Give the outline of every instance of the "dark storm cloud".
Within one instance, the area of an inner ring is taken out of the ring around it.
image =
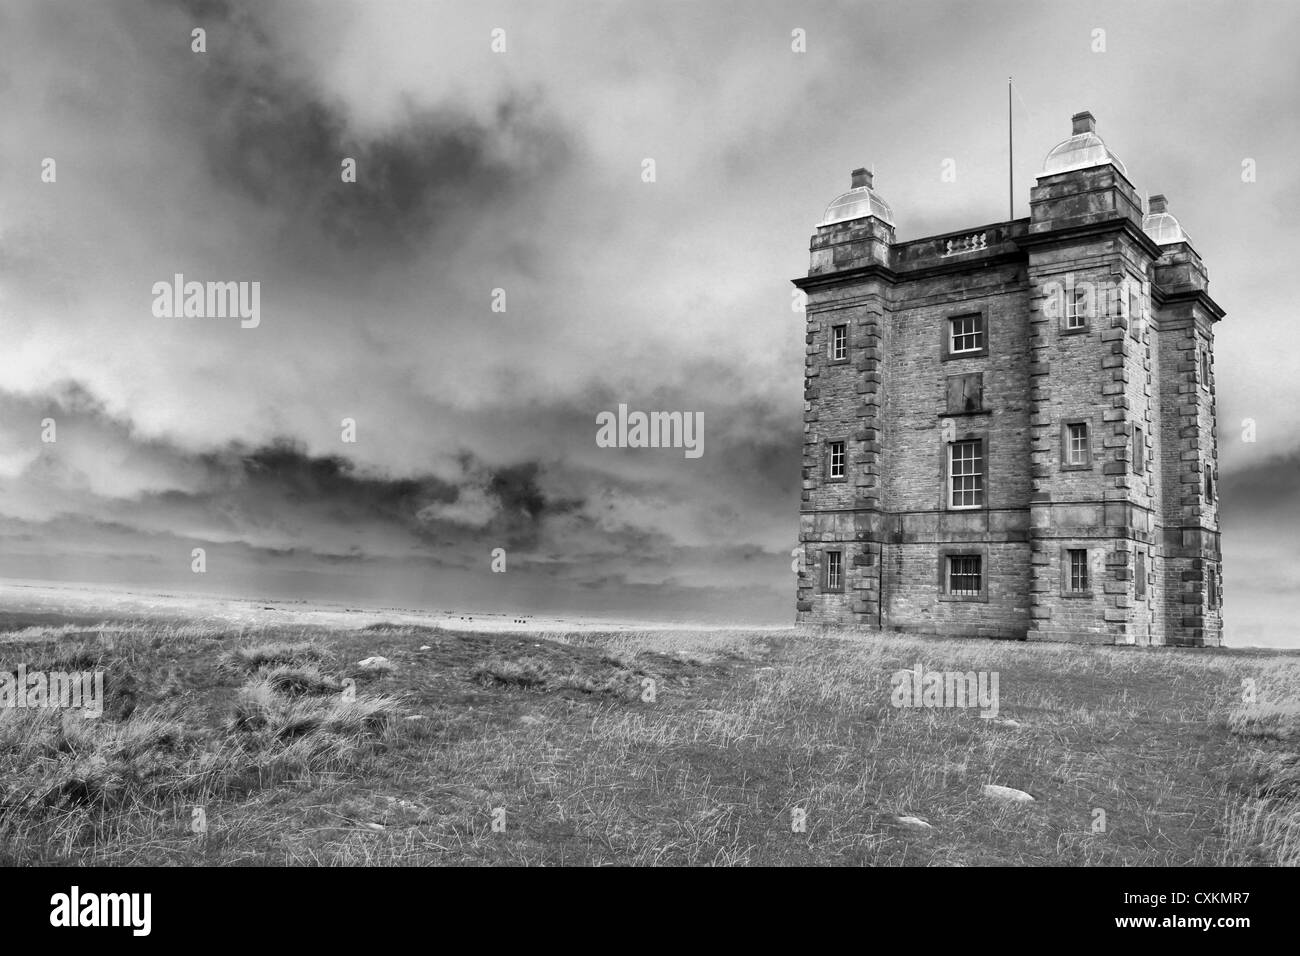
[[[367,471],[343,455],[311,456],[301,444],[285,437],[251,452],[235,447],[204,457],[208,463],[225,468],[238,461],[240,495],[263,500],[266,496],[317,506],[339,523],[381,520],[395,522],[430,543],[453,532],[461,538],[468,527],[473,536],[512,547],[527,547],[536,543],[539,525],[549,517],[575,511],[583,503],[577,499],[551,499],[541,488],[542,465],[534,461],[490,468],[467,452],[458,456],[463,473],[455,483],[430,474],[399,478]],[[455,520],[470,497],[483,506],[481,521]]]
[[[499,468],[493,471],[488,487],[489,492],[500,502],[503,514],[523,517],[532,522],[537,522],[548,516],[569,513],[582,506],[581,500],[574,498],[550,499],[542,492],[539,482],[543,467],[537,462],[526,462]]]
[[[311,7],[243,2],[130,2],[100,5],[92,14],[74,5],[41,3],[26,16],[44,41],[82,45],[66,55],[81,67],[52,74],[40,90],[54,122],[91,122],[148,116],[167,131],[159,149],[179,151],[159,158],[171,165],[196,159],[219,187],[282,217],[285,238],[307,247],[323,238],[351,249],[389,255],[416,247],[432,232],[449,229],[469,212],[514,196],[564,159],[567,139],[536,93],[502,92],[491,114],[472,117],[447,101],[418,103],[414,97],[383,129],[359,129],[338,97],[327,94],[286,44],[286,37],[309,36],[316,25]],[[356,158],[361,169],[355,185],[342,183],[339,164],[344,157]],[[190,30],[206,30],[206,52],[191,52]],[[189,188],[210,186],[189,177]]]
[[[433,476],[396,479],[359,472],[356,463],[341,455],[311,456],[302,444],[288,438],[281,438],[266,446],[245,452],[237,447],[204,457],[211,465],[228,467],[236,458],[243,478],[255,492],[274,492],[292,501],[345,501],[351,510],[373,515],[400,519],[411,518],[422,508],[434,503],[455,501],[458,494],[456,486]]]
[[[184,108],[214,184],[281,216],[286,251],[299,253],[299,265],[335,266],[339,261],[391,262],[394,256],[422,252],[435,234],[455,234],[455,226],[491,204],[500,205],[553,172],[567,155],[567,141],[537,99],[513,92],[504,94],[487,121],[461,114],[452,107],[408,104],[392,128],[363,134],[348,123],[347,109],[290,69],[290,61],[259,21],[265,11],[249,3],[205,2],[191,4],[192,21],[207,30],[207,53],[200,58],[178,50],[174,67],[178,79],[198,79],[197,85],[177,84],[177,96],[189,99]],[[321,261],[321,238],[350,255]],[[343,182],[341,162],[348,157],[356,162],[356,182]]]
[[[340,454],[311,455],[302,442],[286,437],[252,448],[237,442],[195,454],[161,439],[141,440],[131,422],[108,414],[100,400],[78,382],[65,382],[46,396],[17,396],[0,391],[0,410],[10,430],[0,435],[14,457],[0,458],[7,478],[39,478],[47,491],[79,495],[75,511],[97,532],[135,530],[147,535],[167,526],[167,515],[212,514],[227,538],[248,537],[250,545],[277,554],[363,557],[364,550],[314,547],[309,539],[300,546],[259,544],[260,536],[249,533],[285,521],[331,531],[387,525],[406,533],[415,545],[451,537],[456,544],[480,537],[517,548],[535,543],[543,521],[581,508],[579,497],[553,498],[541,486],[545,468],[535,460],[491,467],[466,451],[457,456],[461,473],[450,479],[427,473],[398,477]],[[14,495],[5,510],[14,517],[34,521],[64,520],[57,510],[53,513]],[[47,419],[55,424],[57,440],[45,443],[33,439]],[[102,455],[110,448],[116,459],[107,467]]]
[[[1286,454],[1260,462],[1242,470],[1226,471],[1219,477],[1220,508],[1226,513],[1250,515],[1276,515],[1289,510],[1292,521],[1300,516],[1300,451],[1293,451]]]
[[[464,473],[454,482],[429,474],[398,478],[369,470],[342,455],[313,456],[299,443],[285,437],[252,451],[236,446],[203,456],[205,464],[225,472],[223,497],[239,505],[251,507],[251,502],[279,501],[310,506],[313,512],[341,526],[390,521],[430,544],[451,534],[456,539],[483,538],[515,548],[535,543],[540,523],[549,517],[580,508],[580,500],[550,500],[537,483],[543,467],[535,461],[491,469],[468,454],[460,456]],[[470,497],[481,498],[485,520],[467,523],[453,518]]]

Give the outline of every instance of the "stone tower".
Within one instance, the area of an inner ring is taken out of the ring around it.
[[[809,625],[845,625],[939,634],[1138,644],[1218,645],[1222,636],[1212,326],[1224,313],[1208,295],[1206,269],[1161,195],[1152,197],[1146,214],[1124,166],[1097,135],[1091,113],[1079,113],[1071,136],[1050,151],[1030,196],[1030,217],[914,240],[896,241],[894,216],[865,169],[854,170],[851,189],[832,202],[812,238],[810,273],[794,282],[806,293],[805,418],[797,621]]]

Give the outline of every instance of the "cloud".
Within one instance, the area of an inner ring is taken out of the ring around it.
[[[111,571],[121,580],[144,580],[157,586],[279,586],[330,594],[320,582],[347,570],[353,592],[375,593],[376,577],[414,587],[413,568],[425,567],[445,582],[449,575],[470,575],[459,590],[471,601],[490,597],[480,570],[495,547],[508,549],[514,594],[525,594],[547,580],[550,601],[566,594],[578,605],[618,606],[616,597],[590,595],[606,586],[625,594],[677,594],[671,606],[713,619],[726,618],[729,601],[709,610],[703,595],[744,594],[786,580],[785,532],[776,531],[772,551],[750,543],[767,521],[761,474],[716,490],[711,514],[702,516],[692,474],[676,450],[642,459],[635,450],[597,449],[592,441],[585,463],[580,455],[493,466],[466,450],[457,452],[455,474],[392,475],[340,453],[315,456],[300,442],[285,437],[253,448],[237,442],[198,452],[141,435],[77,383],[69,383],[40,399],[0,393],[2,421],[22,423],[6,444],[41,448],[36,457],[0,479],[0,537],[6,557],[0,571],[24,577],[75,573],[95,579]],[[214,575],[199,582],[190,575],[191,548],[205,547]],[[57,422],[57,442],[34,445],[42,415]],[[744,442],[760,429],[761,409],[752,423],[739,418],[728,426]],[[732,498],[757,502],[747,521],[733,506]],[[770,592],[767,602],[749,599],[748,610],[778,605]],[[736,560],[718,561],[718,546],[734,549]]]
[[[280,254],[292,249],[292,264],[303,269],[363,271],[426,252],[441,235],[445,243],[456,241],[459,226],[491,205],[505,205],[555,171],[566,155],[565,137],[538,98],[505,91],[485,119],[468,116],[450,103],[423,104],[403,96],[400,111],[382,131],[357,128],[345,103],[305,75],[254,5],[201,6],[189,22],[203,22],[210,49],[199,61],[188,50],[172,50],[173,72],[197,82],[175,86],[177,105],[184,103],[188,137],[200,145],[204,164],[215,188],[250,201],[274,221]],[[345,157],[356,161],[356,180],[344,182],[340,166]],[[141,37],[142,52],[157,54],[159,35]],[[172,15],[161,19],[176,31],[182,19]]]
[[[530,461],[493,470],[464,451],[459,457],[461,472],[453,481],[434,474],[391,476],[340,455],[312,456],[301,443],[286,437],[252,449],[235,442],[197,455],[162,441],[141,439],[128,423],[112,417],[80,386],[70,383],[43,402],[0,392],[0,421],[6,422],[5,446],[29,451],[7,457],[4,478],[10,492],[0,506],[6,516],[37,524],[77,514],[90,525],[245,542],[271,551],[299,548],[307,553],[337,556],[336,536],[378,526],[417,542],[463,527],[488,528],[510,542],[528,540],[545,518],[578,508],[579,500],[554,501],[538,487],[541,465]],[[51,442],[40,441],[46,421],[52,423]]]

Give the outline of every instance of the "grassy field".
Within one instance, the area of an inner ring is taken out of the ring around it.
[[[1300,859],[1300,656],[1270,652],[1104,648],[882,636],[804,638],[791,632],[700,631],[504,634],[421,627],[229,629],[217,624],[37,624],[0,633],[0,669],[105,670],[108,702],[100,719],[55,709],[0,709],[0,864],[407,864],[1295,865]],[[891,673],[919,666],[928,671],[997,672],[1000,715],[984,720],[976,709],[891,707]],[[984,794],[987,783],[1025,791],[1035,799],[1018,803]],[[378,654],[389,665],[362,669],[358,662]]]

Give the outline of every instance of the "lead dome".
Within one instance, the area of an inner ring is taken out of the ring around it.
[[[1096,122],[1092,114],[1086,111],[1072,116],[1073,134],[1050,151],[1044,161],[1041,177],[1109,164],[1113,165],[1127,178],[1127,168],[1095,132]]]
[[[821,226],[873,216],[891,226],[895,225],[892,210],[886,201],[873,190],[873,174],[865,168],[853,170],[850,190],[840,195],[828,205]]]
[[[1167,201],[1164,195],[1156,195],[1149,198],[1148,213],[1144,216],[1142,226],[1148,236],[1159,245],[1164,245],[1181,242],[1190,243],[1190,238],[1183,229],[1177,218],[1167,211]]]

